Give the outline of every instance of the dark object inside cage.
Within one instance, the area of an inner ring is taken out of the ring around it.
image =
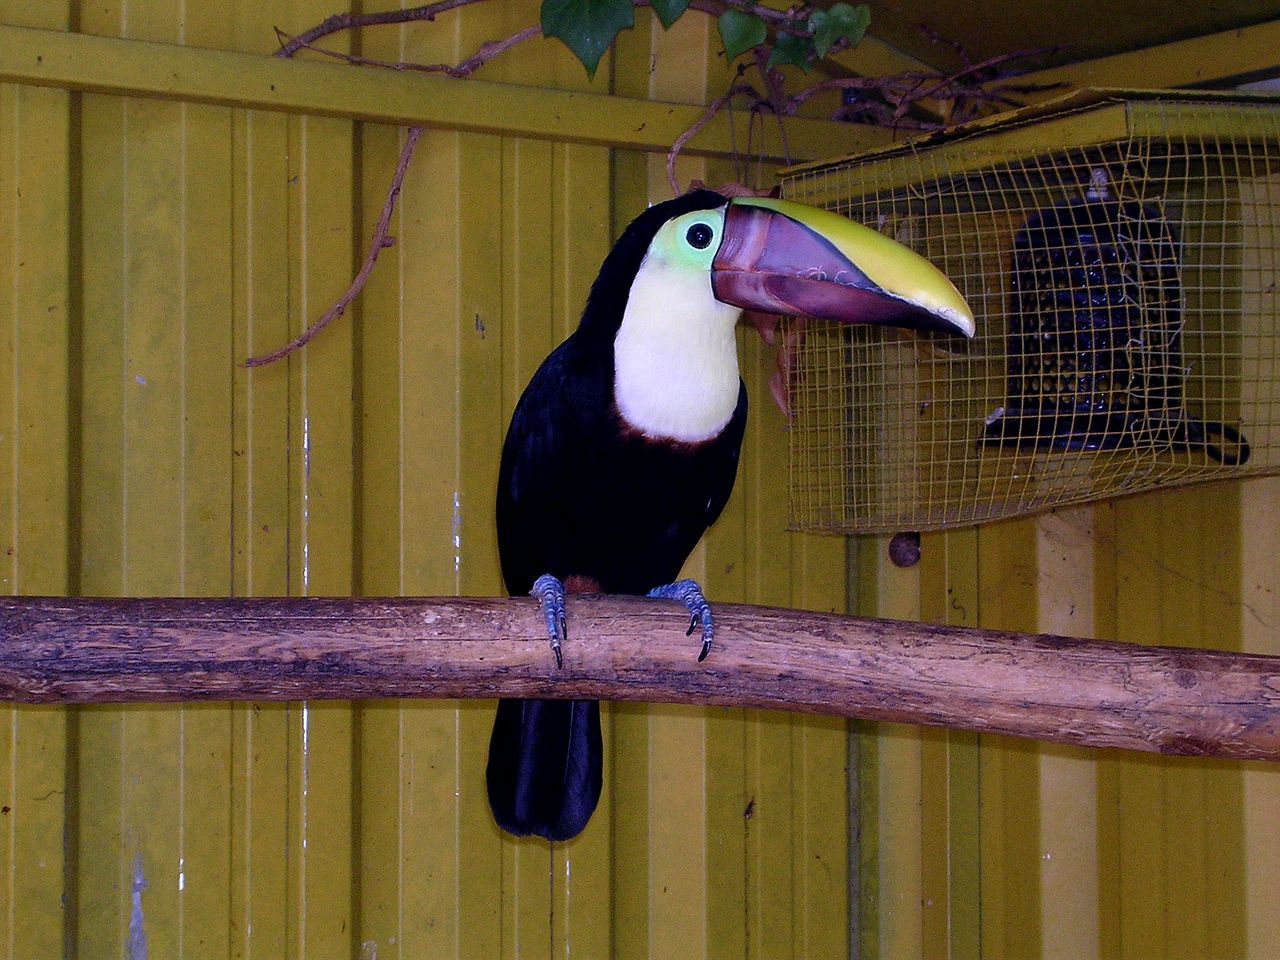
[[[1280,100],[1233,94],[1082,91],[1063,100],[872,153],[789,170],[782,184],[787,197],[831,208],[893,236],[937,263],[976,310],[978,333],[969,343],[878,328],[797,327],[791,384],[791,517],[794,528],[852,533],[936,529],[1197,481],[1280,471]]]
[[[1143,445],[1200,449],[1218,463],[1234,466],[1248,462],[1248,443],[1232,425],[1201,420],[1185,408],[1182,380],[1182,298],[1177,240],[1172,228],[1152,206],[1111,199],[1102,170],[1086,195],[1035,213],[1015,237],[1008,323],[1008,392],[1006,405],[992,412],[985,425],[982,441],[1045,450],[1093,451]]]

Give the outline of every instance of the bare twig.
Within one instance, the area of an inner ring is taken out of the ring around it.
[[[788,114],[793,114],[806,102],[821,93],[849,89],[865,90],[884,93],[903,81],[908,76],[904,74],[889,78],[851,77],[831,79],[815,83],[799,91],[788,98],[785,109]]]
[[[519,44],[542,35],[540,24],[526,28],[503,40],[487,42],[472,56],[456,64],[421,64],[404,61],[387,61],[318,47],[310,43],[299,45],[277,28],[277,34],[283,44],[292,44],[295,52],[305,50],[357,66],[370,66],[399,71],[409,71],[431,73],[443,73],[456,79],[465,78],[494,58]]]
[[[534,25],[526,28],[503,40],[487,42],[471,57],[459,63],[454,68],[445,70],[451,77],[460,78],[467,76],[492,59],[519,44],[542,35],[541,25]]]
[[[726,107],[734,96],[740,94],[749,95],[759,101],[760,95],[751,85],[743,82],[736,82],[724,94],[708,105],[699,119],[678,137],[668,152],[667,163],[667,171],[668,181],[675,196],[681,192],[675,170],[676,162],[680,153],[689,140],[702,130],[718,113]]]
[[[963,64],[967,67],[972,65],[972,60],[966,47],[960,42],[943,37],[936,28],[925,21],[916,26],[920,34],[934,44],[951,49],[960,59]]]
[[[962,70],[943,78],[938,79],[936,83],[922,93],[920,99],[936,99],[941,92],[956,90],[961,94],[967,93],[972,87],[963,86],[964,81],[977,78],[978,74],[992,70],[999,65],[1045,52],[1048,47],[1035,50],[1031,50],[993,56],[979,63],[967,66]]]
[[[288,58],[305,49],[320,53],[333,54],[313,46],[317,41],[335,33],[374,26],[434,21],[440,14],[475,3],[482,0],[438,0],[432,3],[400,10],[366,14],[340,13],[332,15],[319,24],[300,34],[290,36],[277,28],[281,46],[274,56]],[[809,29],[801,19],[801,6],[783,12],[745,0],[691,0],[689,8],[715,18],[730,8],[758,16],[778,32],[801,36],[808,35]],[[380,64],[375,61],[365,61],[357,58],[350,62],[372,65],[387,65],[399,69],[421,69],[407,65]],[[840,52],[850,45],[847,38],[842,38],[829,49],[831,54]],[[636,7],[652,7],[651,0],[633,0]]]
[[[769,53],[762,47],[757,47],[754,52],[755,65],[759,74],[763,80],[766,98],[776,114],[782,114],[786,108],[786,98],[784,90],[785,78],[780,70],[769,68],[768,61]]]
[[[321,39],[335,33],[370,26],[397,24],[419,21],[433,21],[439,14],[474,3],[480,0],[439,0],[417,7],[368,14],[342,13],[332,15],[316,26],[289,39],[274,55],[283,58],[291,57],[300,50],[310,46]]]
[[[840,89],[861,89],[896,95],[895,99],[901,101],[945,98],[952,94],[979,96],[987,95],[983,88],[977,85],[977,74],[1013,60],[1043,52],[1038,49],[1019,53],[997,55],[947,76],[916,71],[876,78],[860,77],[838,78],[815,83],[796,93],[789,100],[788,107],[791,112],[814,96],[823,92]]]
[[[245,367],[258,367],[286,357],[311,341],[332,321],[341,316],[364,287],[382,249],[394,244],[394,240],[388,234],[392,214],[414,149],[423,132],[423,127],[410,127],[381,215],[374,232],[368,253],[361,269],[340,299],[323,315],[300,335],[288,344],[270,353],[248,359],[245,363]]]
[[[908,115],[898,115],[894,105],[873,100],[864,100],[841,108],[834,114],[833,119],[859,123],[869,123],[895,131],[930,132],[938,130],[941,125],[935,121],[918,119]]]

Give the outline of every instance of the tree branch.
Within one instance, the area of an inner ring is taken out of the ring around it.
[[[367,14],[341,13],[332,15],[319,24],[284,41],[274,56],[284,58],[291,57],[300,50],[313,44],[317,41],[335,33],[371,26],[398,24],[421,21],[431,22],[440,14],[481,0],[438,0],[434,2],[415,7]],[[277,27],[277,36],[283,35]]]
[[[708,105],[700,118],[677,138],[668,152],[666,170],[673,196],[678,196],[681,192],[675,169],[677,160],[685,145],[699,132],[722,110],[729,104],[733,97],[740,94],[749,95],[759,101],[759,94],[750,84],[739,82],[734,84],[721,96]]]
[[[394,238],[389,236],[390,221],[414,149],[423,132],[422,127],[411,127],[401,153],[383,209],[375,229],[363,266],[346,291],[320,318],[290,343],[267,354],[249,358],[244,365],[251,368],[266,365],[287,356],[309,343],[331,322],[344,314],[347,308],[363,289],[382,250],[394,244]]]
[[[532,25],[503,40],[485,42],[475,54],[450,69],[446,67],[446,71],[451,77],[460,78],[467,76],[492,59],[519,44],[542,35],[541,25]]]
[[[189,700],[550,697],[732,705],[944,726],[1090,746],[1247,759],[1280,759],[1280,658],[943,627],[738,605],[717,605],[717,642],[705,663],[696,662],[698,644],[683,632],[688,619],[677,604],[636,598],[572,595],[563,670],[556,670],[541,616],[531,599],[0,599],[0,698],[29,703],[151,702]]]
[[[369,66],[400,71],[409,71],[431,73],[443,73],[456,79],[465,78],[491,60],[519,44],[542,35],[541,27],[534,24],[502,40],[486,42],[470,57],[456,64],[421,64],[404,61],[388,61],[317,47],[310,43],[294,45],[294,52],[303,50],[358,66]],[[277,29],[277,34],[282,44],[293,44],[293,40]]]

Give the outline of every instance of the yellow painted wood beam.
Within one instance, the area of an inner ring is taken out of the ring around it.
[[[600,145],[648,151],[664,151],[703,114],[702,107],[469,79],[464,82],[434,75],[354,68],[341,64],[286,60],[243,53],[0,25],[0,82],[363,120]],[[803,160],[856,151],[886,142],[890,134],[879,129],[793,117],[787,123],[785,147],[775,124],[766,123],[752,148],[769,160]],[[725,157],[734,153],[734,126],[721,114],[687,146],[687,153]],[[747,119],[738,117],[736,130],[748,130]]]
[[[1150,89],[1163,89],[1212,85],[1232,78],[1249,76],[1278,69],[1276,52],[1280,47],[1280,20],[1127,52],[1027,74],[1019,78],[1019,83],[1046,84],[1065,84],[1069,87],[1120,87]],[[1061,88],[1030,95],[1027,100],[1033,102],[1062,94]]]

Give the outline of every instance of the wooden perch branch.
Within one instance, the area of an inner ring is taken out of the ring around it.
[[[1091,746],[1248,759],[1280,759],[1280,658],[952,628],[738,605],[716,605],[717,643],[705,663],[696,662],[698,642],[685,636],[683,609],[669,602],[576,594],[570,598],[570,624],[562,671],[556,669],[534,601],[527,599],[85,599],[7,598],[0,600],[0,699],[24,702],[87,703],[191,700],[548,697],[695,703],[770,708],[952,727]]]

